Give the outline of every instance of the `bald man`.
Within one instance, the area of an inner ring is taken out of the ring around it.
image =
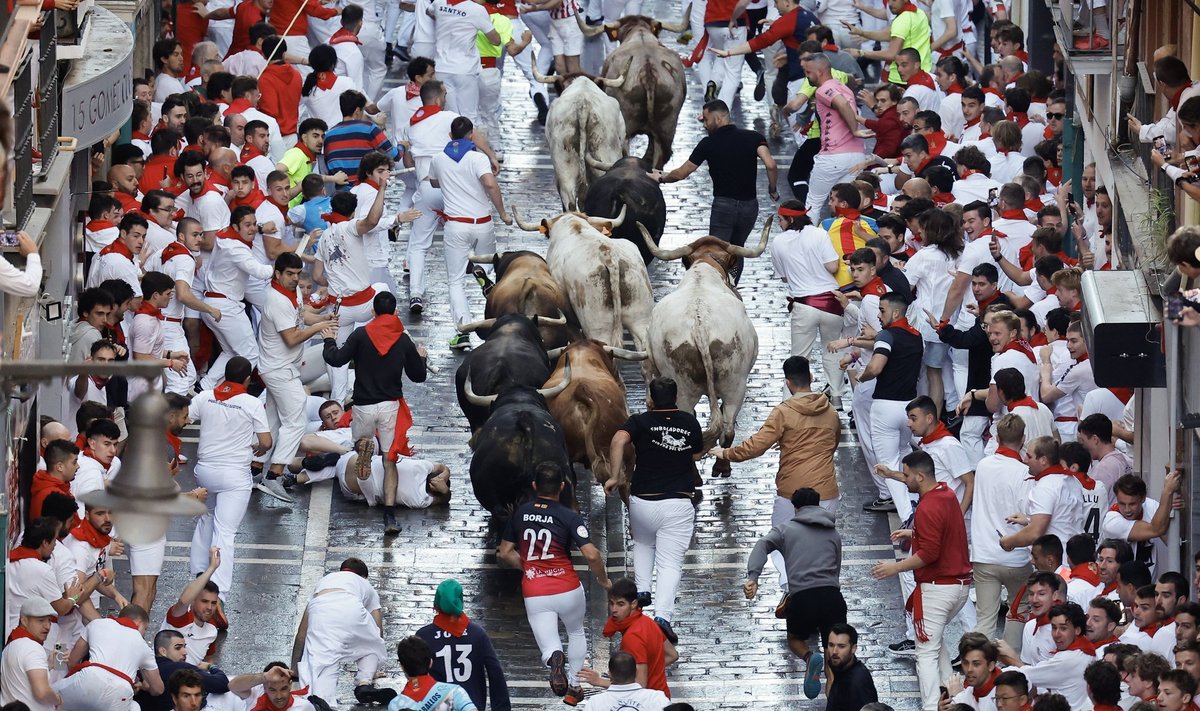
[[[909,178],[904,184],[902,188],[902,192],[911,199],[921,198],[932,199],[932,188],[925,178]]]
[[[231,148],[220,147],[212,150],[209,155],[210,165],[212,172],[221,176],[227,185],[230,183],[232,170],[238,163],[238,154]]]
[[[240,156],[244,143],[244,129],[248,120],[242,113],[230,113],[225,118],[223,124],[230,133],[231,146]]]
[[[45,470],[47,467],[42,455],[45,451],[47,445],[52,441],[60,439],[71,441],[73,439],[67,426],[56,420],[48,420],[41,428],[39,440],[39,457],[38,470]]]
[[[128,164],[113,165],[109,170],[107,178],[114,190],[113,197],[120,201],[125,213],[137,211],[140,207],[143,196],[139,189],[139,182],[134,168]]]

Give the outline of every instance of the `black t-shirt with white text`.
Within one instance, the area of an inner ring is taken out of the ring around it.
[[[631,416],[620,428],[629,433],[636,452],[636,465],[631,484],[631,495],[649,499],[690,498],[694,491],[695,466],[693,456],[704,448],[701,427],[694,416],[679,410],[651,410]]]

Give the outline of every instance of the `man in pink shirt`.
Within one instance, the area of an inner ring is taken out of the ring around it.
[[[855,165],[865,160],[865,139],[873,136],[872,132],[857,127],[855,96],[852,90],[832,76],[832,67],[829,58],[822,53],[802,56],[802,63],[807,79],[815,88],[816,110],[821,130],[821,147],[815,158],[810,178],[806,206],[808,210],[821,212],[821,218],[828,216],[827,200],[832,186],[841,181]]]

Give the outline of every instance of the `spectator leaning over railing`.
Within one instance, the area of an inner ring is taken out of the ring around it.
[[[0,292],[22,297],[29,297],[36,296],[40,290],[42,275],[42,267],[37,245],[24,231],[16,232],[16,244],[19,254],[26,258],[26,265],[24,270],[19,269],[6,259],[0,259]]]

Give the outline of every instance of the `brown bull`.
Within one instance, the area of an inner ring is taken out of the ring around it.
[[[568,324],[560,325],[539,320],[539,328],[545,348],[557,348],[580,336],[579,328],[571,325],[575,321],[568,298],[550,271],[544,258],[532,251],[514,251],[489,255],[470,255],[471,263],[492,263],[498,279],[486,296],[485,319],[497,318],[508,313],[519,313],[531,318],[538,316],[550,318],[566,316]]]
[[[621,43],[605,60],[602,73],[607,79],[606,92],[618,101],[623,115],[627,140],[638,134],[645,134],[650,140],[644,159],[657,170],[663,168],[670,157],[680,112],[686,96],[686,82],[683,65],[677,53],[664,47],[657,38],[661,29],[676,32],[684,30],[686,20],[672,25],[646,16],[632,15],[599,27],[591,27],[582,22],[581,13],[576,13],[576,19],[585,35],[590,36],[606,33],[611,40]],[[688,17],[690,6],[683,16]]]
[[[614,359],[645,360],[649,354],[609,346],[597,340],[589,339],[574,342],[565,347],[549,352],[552,359],[562,352],[570,355],[563,357],[548,381],[559,382],[569,359],[572,376],[570,383],[562,392],[547,399],[549,410],[565,434],[569,458],[573,463],[582,463],[592,471],[597,482],[603,486],[615,473],[610,470],[609,446],[616,431],[629,417],[625,389],[616,368]]]

